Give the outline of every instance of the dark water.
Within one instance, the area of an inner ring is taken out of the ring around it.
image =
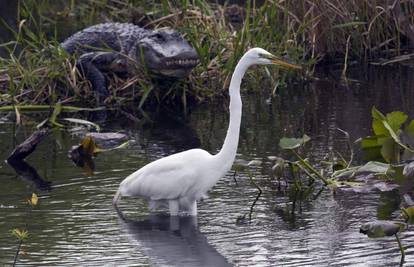
[[[147,208],[140,201],[131,199],[123,201],[122,206],[126,218],[120,218],[110,204],[121,179],[152,160],[199,144],[212,153],[220,148],[226,132],[227,118],[225,103],[209,104],[196,108],[191,114],[187,125],[161,122],[150,128],[142,128],[120,121],[108,123],[106,130],[128,132],[134,141],[128,148],[101,154],[96,158],[96,174],[88,177],[67,158],[67,150],[80,139],[67,133],[56,131],[43,142],[28,160],[42,179],[52,182],[50,191],[40,189],[38,180],[34,183],[18,177],[10,166],[0,163],[0,265],[11,265],[18,241],[10,234],[13,228],[28,226],[30,237],[23,245],[24,254],[19,257],[19,265],[36,266],[215,266],[397,266],[401,257],[394,238],[369,239],[358,232],[360,225],[375,218],[390,219],[399,215],[400,192],[360,194],[354,193],[340,193],[334,196],[326,191],[314,202],[305,202],[293,218],[288,211],[293,201],[286,192],[277,190],[276,182],[270,180],[268,156],[285,154],[278,150],[278,140],[283,136],[301,135],[304,131],[313,138],[309,152],[313,159],[322,159],[331,147],[345,152],[346,143],[343,137],[335,128],[339,127],[348,131],[353,139],[370,133],[370,110],[373,104],[385,112],[398,109],[413,115],[412,68],[361,71],[351,74],[347,85],[328,74],[321,75],[305,89],[293,86],[272,99],[267,85],[257,94],[244,93],[244,110],[238,158],[247,160],[260,159],[264,163],[253,171],[264,193],[258,202],[251,223],[239,224],[236,219],[248,211],[257,191],[250,183],[245,172],[237,174],[238,186],[230,173],[220,180],[210,193],[209,198],[200,203],[198,218],[172,218],[161,215],[148,216]],[[0,123],[0,158],[5,159],[15,145],[31,133],[33,124],[42,116],[24,116],[25,127],[12,125],[3,114]],[[414,235],[412,231],[401,232],[402,241],[406,248],[406,266],[414,265]],[[25,200],[35,191],[40,198],[38,207],[31,210]]]

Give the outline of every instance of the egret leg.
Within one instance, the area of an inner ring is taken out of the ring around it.
[[[197,202],[195,200],[189,205],[188,214],[191,216],[197,216]]]
[[[166,205],[165,201],[159,200],[150,200],[148,203],[149,210],[152,212],[157,210],[158,209],[162,207],[165,207]]]
[[[121,194],[119,190],[118,190],[115,195],[113,199],[113,202],[112,202],[115,207],[117,207],[118,202],[120,199],[121,198]]]
[[[169,207],[169,211],[171,216],[177,216],[179,211],[179,205],[178,200],[170,200],[168,201]]]

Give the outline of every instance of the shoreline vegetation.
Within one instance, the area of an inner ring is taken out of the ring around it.
[[[311,77],[315,67],[339,63],[344,78],[348,67],[353,61],[381,65],[410,61],[414,56],[414,3],[410,1],[385,0],[381,1],[300,0],[295,2],[279,0],[249,1],[242,6],[233,4],[222,5],[203,0],[150,1],[136,0],[57,1],[37,0],[18,1],[17,8],[16,26],[3,24],[12,31],[15,39],[0,45],[9,55],[0,59],[0,106],[44,104],[52,106],[59,102],[64,105],[95,106],[95,101],[89,85],[76,70],[76,60],[68,55],[58,45],[65,38],[82,28],[98,23],[111,21],[132,23],[151,29],[170,27],[182,32],[196,49],[200,57],[200,63],[186,80],[170,81],[166,86],[143,72],[127,79],[111,76],[110,90],[112,94],[106,103],[108,107],[116,109],[120,107],[143,110],[154,104],[167,104],[186,109],[190,102],[198,103],[217,97],[224,96],[234,67],[241,55],[250,47],[258,46],[302,64],[308,69],[305,76]],[[288,73],[279,73],[274,69],[251,72],[245,80],[252,84],[260,84],[263,79],[280,82],[275,86],[282,87],[296,78]]]

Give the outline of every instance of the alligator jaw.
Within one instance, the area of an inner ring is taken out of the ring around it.
[[[169,58],[165,58],[163,61],[162,67],[155,71],[165,76],[174,77],[186,77],[191,71],[191,70],[199,64],[199,59],[194,57],[187,58],[185,57],[175,56],[177,57]]]

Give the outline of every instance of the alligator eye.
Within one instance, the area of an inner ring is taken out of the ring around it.
[[[163,41],[165,40],[164,36],[160,33],[157,33],[153,35],[154,38],[158,40]]]

